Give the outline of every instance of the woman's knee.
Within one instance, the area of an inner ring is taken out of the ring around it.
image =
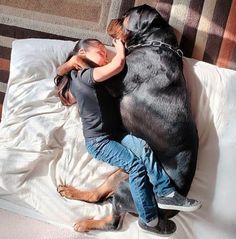
[[[121,141],[122,146],[123,145],[133,152],[135,155],[140,156],[141,156],[145,147],[147,147],[147,143],[144,140],[137,137],[129,134],[130,135],[126,135]]]

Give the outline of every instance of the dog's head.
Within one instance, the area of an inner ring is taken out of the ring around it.
[[[122,18],[117,19],[113,19],[108,26],[107,31],[112,38],[116,38],[120,39],[127,44],[127,46],[134,44],[145,42],[145,41],[150,34],[158,30],[163,29],[169,28],[168,24],[160,15],[157,10],[145,4],[140,6],[135,7],[128,10]]]

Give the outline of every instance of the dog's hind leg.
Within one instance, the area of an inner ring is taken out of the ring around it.
[[[129,187],[129,184],[127,180],[126,181],[122,181],[119,185],[119,186],[111,198],[112,199],[111,204],[112,202],[112,214],[109,215],[103,218],[98,220],[90,219],[83,220],[76,223],[75,222],[74,229],[77,231],[84,232],[92,230],[104,230],[108,231],[115,230],[119,230],[122,226],[124,217],[127,211],[128,212],[137,213],[135,208]]]
[[[112,195],[116,190],[121,181],[123,181],[127,179],[128,178],[128,174],[127,174],[123,171],[120,169],[110,175],[104,183],[98,187],[93,190],[89,191],[82,191],[78,189],[71,186],[63,185],[58,186],[57,190],[60,194],[60,195],[69,199],[78,200],[89,202],[97,202],[105,199]]]
[[[74,224],[74,230],[80,232],[87,232],[91,230],[100,230],[107,231],[118,230],[121,228],[123,220],[125,214],[117,214],[113,212],[113,213],[101,219],[96,220],[94,219],[89,219],[78,221],[78,222]]]

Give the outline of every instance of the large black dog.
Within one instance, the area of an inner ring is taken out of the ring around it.
[[[109,89],[114,89],[114,84],[117,83],[114,93],[121,98],[120,107],[123,122],[126,128],[131,132],[147,141],[152,148],[156,153],[157,157],[175,184],[179,192],[185,196],[188,192],[195,172],[198,147],[198,137],[196,127],[191,114],[190,104],[186,87],[186,83],[183,74],[182,53],[178,48],[176,37],[167,23],[156,10],[147,5],[143,5],[130,9],[122,19],[114,20],[108,28],[108,32],[113,38],[120,37],[125,41],[128,52],[126,59],[126,69],[113,80],[109,81],[112,85]]]
[[[187,92],[185,80],[183,74],[182,53],[178,48],[177,40],[171,28],[168,24],[155,9],[147,5],[142,5],[131,9],[120,19],[114,19],[108,27],[108,33],[114,38],[120,38],[125,42],[127,50],[126,65],[125,69],[114,79],[109,80],[106,84],[113,95],[120,98],[120,107],[122,119],[125,127],[135,135],[146,140],[155,152],[157,157],[175,185],[177,190],[183,195],[187,195],[195,172],[198,147],[198,137],[196,127],[191,115],[190,104]],[[132,212],[136,212],[129,189],[128,182],[122,182],[113,196],[113,214],[103,220],[86,220],[77,224],[75,228],[77,230],[84,231],[92,229],[117,229],[120,224],[121,214],[126,211]],[[71,198],[76,198],[88,201],[96,201],[102,197],[97,197],[93,200],[77,192],[77,196],[70,196],[62,191],[66,189],[62,187],[58,190],[64,195]],[[115,181],[119,182],[116,177]]]

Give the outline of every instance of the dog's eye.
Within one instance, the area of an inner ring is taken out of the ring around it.
[[[126,27],[123,27],[124,31],[125,34],[129,34],[130,33],[130,29],[129,31]]]

